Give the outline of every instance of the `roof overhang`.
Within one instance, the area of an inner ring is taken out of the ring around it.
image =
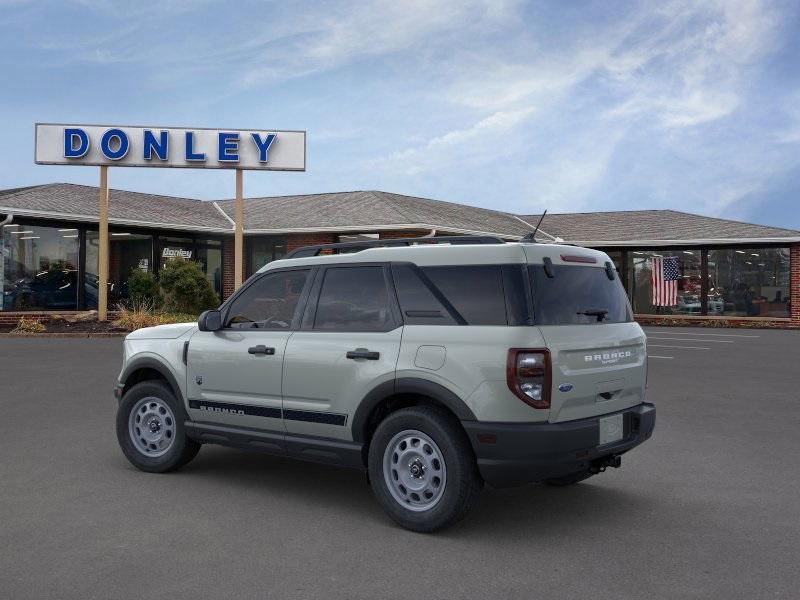
[[[109,224],[137,227],[146,227],[159,229],[172,230],[198,231],[220,233],[230,233],[233,231],[228,228],[219,228],[187,224],[160,223],[140,220],[124,219],[109,217]],[[15,216],[20,216],[55,220],[74,221],[92,223],[97,223],[100,219],[95,215],[84,215],[46,211],[41,211],[4,207],[0,206],[0,213],[9,213]]]
[[[248,228],[244,230],[244,234],[270,234],[275,235],[284,234],[350,232],[366,232],[420,230],[434,230],[448,233],[499,237],[510,240],[519,240],[521,236],[512,234],[468,229],[422,223],[400,223],[379,225],[278,228]],[[168,230],[175,230],[230,234],[234,232],[233,226],[229,227],[211,227],[194,225],[166,223],[109,217],[109,224],[133,227],[144,227]],[[7,213],[20,216],[58,220],[97,223],[99,218],[94,215],[87,215],[13,208],[9,208],[0,206],[0,213]]]

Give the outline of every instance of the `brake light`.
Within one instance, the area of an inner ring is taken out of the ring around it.
[[[567,262],[571,262],[591,264],[597,264],[597,259],[593,257],[581,255],[568,255],[562,254],[561,257],[562,261]]]
[[[546,409],[550,407],[551,384],[551,367],[549,351],[545,349],[527,349],[513,348],[508,351],[507,366],[507,383],[510,390],[525,403],[537,409]]]

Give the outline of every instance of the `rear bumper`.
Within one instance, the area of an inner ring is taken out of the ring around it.
[[[599,419],[608,415],[602,415],[590,418],[559,423],[492,423],[473,421],[462,421],[476,455],[480,472],[486,483],[497,488],[514,486],[550,478],[558,477],[589,469],[592,463],[604,458],[621,454],[640,444],[651,436],[655,423],[656,408],[653,404],[644,403],[619,412],[623,414],[623,437],[620,441],[598,447],[599,433]]]

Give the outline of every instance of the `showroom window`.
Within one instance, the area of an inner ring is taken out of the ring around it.
[[[2,260],[0,264],[0,292],[2,299],[0,306],[3,310],[75,310],[78,306],[78,291],[79,233],[77,229],[66,227],[47,227],[19,224],[9,224],[2,227]]]
[[[117,231],[112,230],[109,234],[108,306],[115,309],[118,304],[126,302],[129,297],[128,280],[135,269],[153,273],[153,239],[151,235],[125,231]],[[99,233],[95,230],[88,230],[85,235],[86,245],[84,264],[84,295],[86,308],[97,308],[98,288]]]
[[[197,260],[218,297],[222,298],[222,242],[218,240],[197,240]]]
[[[270,262],[282,258],[286,253],[286,242],[284,238],[266,237],[259,237],[253,238],[249,237],[247,240],[247,276],[251,275]]]
[[[731,316],[784,318],[790,318],[789,298],[790,294],[790,248],[715,248],[708,251],[708,314]]]
[[[628,252],[629,271],[631,275],[631,298],[634,312],[640,314],[671,314],[698,315],[702,314],[702,263],[701,250],[697,249],[685,250],[642,250]]]
[[[222,241],[214,239],[197,239],[189,237],[177,237],[165,236],[159,238],[159,269],[163,268],[169,260],[188,260],[197,262],[211,284],[217,295],[221,298],[222,288]]]

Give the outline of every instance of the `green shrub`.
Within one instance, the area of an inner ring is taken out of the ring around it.
[[[178,259],[172,259],[161,269],[159,279],[164,301],[164,309],[169,312],[197,314],[211,308],[216,308],[220,301],[198,263]]]
[[[128,282],[129,300],[132,306],[140,306],[145,305],[154,308],[158,308],[162,303],[161,293],[158,282],[154,276],[149,272],[138,269],[134,269],[129,277]]]

